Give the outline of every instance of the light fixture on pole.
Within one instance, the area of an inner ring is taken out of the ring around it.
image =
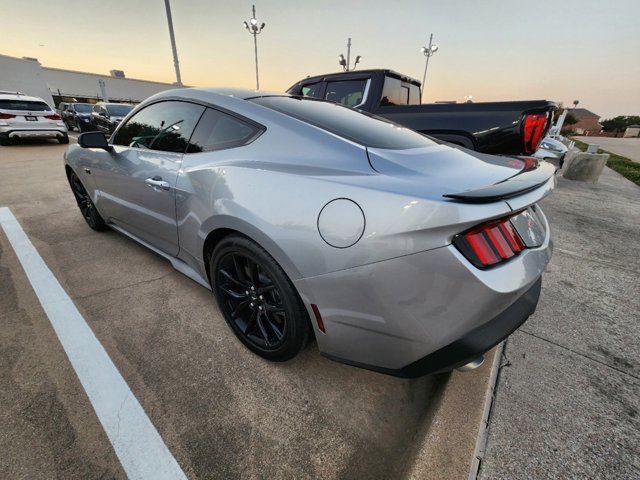
[[[258,27],[258,20],[256,19],[255,6],[254,4],[252,7],[252,18],[248,21],[243,21],[245,29],[254,37],[255,62],[256,72],[256,89],[259,90],[259,83],[258,62],[257,39],[257,35],[260,34],[263,29],[266,25],[264,22]]]
[[[338,57],[339,64],[343,67],[343,71],[350,71],[350,66],[349,68],[350,60],[351,38],[348,38],[347,48],[348,48],[347,58],[345,59],[344,55],[340,54]],[[355,60],[353,70],[355,70],[356,66],[362,59],[362,57],[358,55]]]
[[[430,34],[429,45],[428,47],[421,47],[421,52],[425,55],[426,59],[425,67],[424,72],[421,93],[421,103],[422,101],[423,95],[425,88],[426,75],[429,61],[430,57],[438,50],[438,46],[432,43],[433,38],[433,34]]]

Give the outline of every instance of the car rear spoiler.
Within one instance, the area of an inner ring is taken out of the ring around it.
[[[557,167],[547,162],[540,162],[535,169],[524,170],[514,176],[495,184],[472,189],[467,191],[447,194],[443,195],[444,197],[469,203],[487,203],[512,198],[534,190],[545,184],[555,173]]]

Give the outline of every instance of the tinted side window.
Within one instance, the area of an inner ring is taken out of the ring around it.
[[[353,107],[363,102],[363,101],[367,80],[361,80],[339,81],[332,82],[328,82],[326,92],[324,98],[344,105]]]
[[[399,79],[386,76],[385,79],[381,101],[381,105],[396,105],[407,104],[406,92],[403,92],[402,83]],[[403,93],[405,97],[403,100]]]
[[[420,98],[419,87],[409,82],[404,82],[396,78],[387,76],[385,78],[381,101],[380,100],[381,105],[395,105],[420,104]]]
[[[420,104],[420,90],[418,86],[412,83],[410,84],[409,85],[409,104],[414,105]]]
[[[236,147],[248,144],[258,136],[264,129],[233,116],[210,108],[208,108],[204,114],[195,131],[190,143],[187,153],[194,153],[218,150]]]
[[[138,112],[132,117],[119,129],[112,139],[112,144],[141,148],[180,153],[184,153],[192,133],[205,107],[187,102],[171,101],[166,101],[149,105]]]
[[[320,94],[322,85],[322,82],[317,82],[317,83],[306,85],[302,87],[301,91],[301,95],[303,96],[307,96],[311,97],[320,98]]]

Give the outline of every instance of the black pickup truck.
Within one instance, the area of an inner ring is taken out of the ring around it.
[[[387,69],[376,69],[336,73],[309,77],[298,82],[287,90],[289,94],[327,99],[374,114],[435,138],[474,150],[490,154],[525,155],[534,153],[551,124],[553,113],[557,108],[556,103],[545,100],[466,103],[446,103],[420,104],[420,81]]]

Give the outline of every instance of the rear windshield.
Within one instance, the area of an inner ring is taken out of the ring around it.
[[[51,111],[51,109],[45,102],[39,101],[32,101],[13,99],[0,99],[0,109],[10,110],[25,111]]]
[[[126,116],[133,108],[133,106],[129,105],[107,105],[106,108],[110,115],[115,116]]]
[[[369,147],[388,149],[407,149],[434,145],[435,143],[424,136],[406,128],[388,121],[382,118],[367,114],[338,104],[310,99],[304,99],[297,97],[262,97],[249,100],[318,127],[359,144]]]
[[[93,106],[92,104],[76,103],[74,107],[76,112],[83,113],[89,113],[93,110]]]

